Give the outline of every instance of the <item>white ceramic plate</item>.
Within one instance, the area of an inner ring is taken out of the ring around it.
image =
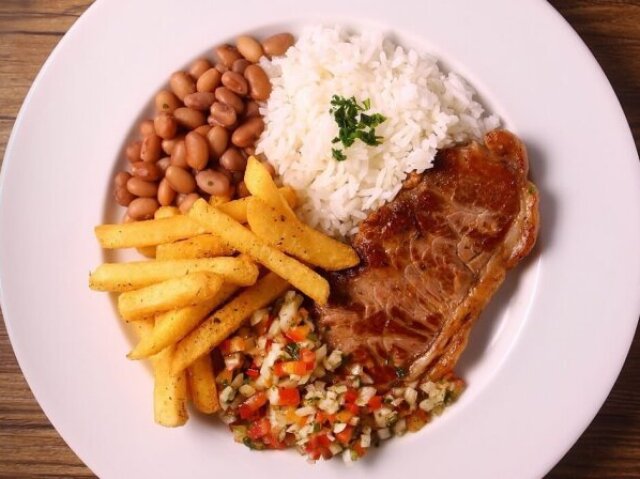
[[[74,26],[47,61],[25,101],[8,146],[3,169],[0,214],[0,270],[2,305],[12,343],[24,374],[46,414],[70,446],[100,477],[227,477],[394,477],[404,473],[439,478],[540,477],[554,465],[583,431],[605,399],[623,363],[636,326],[640,301],[640,179],[637,156],[624,115],[604,74],[579,38],[545,2],[537,0],[444,1],[402,2],[324,0],[315,2],[245,0],[240,2],[150,0],[122,1],[97,2]],[[152,381],[146,369],[124,358],[131,344],[114,314],[109,296],[88,291],[87,273],[105,259],[93,236],[93,226],[114,217],[109,205],[111,176],[131,129],[167,76],[216,45],[246,31],[261,35],[319,22],[340,22],[358,28],[381,28],[405,44],[436,54],[446,66],[462,73],[481,93],[483,99],[530,148],[532,177],[541,190],[541,237],[532,257],[512,273],[480,321],[459,369],[470,385],[458,403],[421,432],[392,441],[353,468],[338,461],[309,465],[294,453],[255,453],[235,443],[225,429],[195,416],[184,429],[170,430],[154,425],[152,418]]]

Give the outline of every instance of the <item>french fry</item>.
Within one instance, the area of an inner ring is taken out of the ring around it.
[[[196,272],[133,291],[122,293],[118,299],[118,309],[123,319],[130,321],[143,319],[164,311],[192,306],[204,302],[213,297],[220,290],[223,281],[221,277],[207,272]]]
[[[281,196],[275,183],[269,172],[259,160],[253,156],[249,156],[244,178],[245,185],[252,195],[261,199],[270,206],[282,211],[287,215],[291,217],[295,217],[293,210],[286,200]]]
[[[199,225],[184,215],[178,215],[172,217],[133,222],[124,224],[106,224],[95,227],[95,234],[101,246],[108,249],[152,246],[188,238],[201,234],[206,233]]]
[[[173,360],[172,371],[177,372],[182,371],[200,357],[208,353],[233,332],[248,318],[256,311],[268,305],[286,291],[289,286],[287,282],[274,273],[268,273],[254,285],[246,289],[207,319],[201,323],[198,327],[177,343]]]
[[[194,203],[189,212],[189,216],[203,225],[206,229],[220,237],[227,246],[248,255],[265,266],[290,283],[295,287],[322,305],[326,303],[329,293],[329,284],[324,278],[311,269],[294,259],[287,256],[283,253],[260,239],[252,232],[225,214],[207,204],[206,200],[199,200]]]
[[[146,319],[129,323],[130,326],[139,341],[143,340],[147,335],[151,334],[154,328],[155,320],[151,318]]]
[[[211,414],[217,411],[219,407],[218,397],[212,362],[210,355],[206,354],[196,360],[187,368],[186,372],[191,400],[197,409],[201,412],[207,414]]]
[[[184,370],[174,374],[171,369],[174,347],[170,346],[155,356],[154,367],[154,419],[156,423],[168,427],[177,427],[185,424],[188,419],[188,414],[186,406],[188,395],[188,389],[186,373]]]
[[[169,311],[156,316],[155,325],[149,333],[142,337],[136,346],[128,355],[128,359],[140,359],[152,356],[180,340],[190,332],[214,309],[223,303],[238,289],[236,286],[225,283],[212,298],[200,304]],[[135,324],[142,322],[137,320]]]
[[[243,286],[254,284],[258,276],[258,267],[246,257],[219,257],[213,258],[176,260],[131,262],[132,263],[107,263],[100,265],[89,277],[89,288],[100,291],[123,292],[134,290],[191,273],[200,272],[209,272],[220,276],[227,282]]]
[[[154,214],[154,219],[158,219],[169,218],[175,216],[181,215],[180,211],[177,207],[173,206],[161,206]]]
[[[247,204],[250,197],[243,198],[223,203],[213,200],[217,197],[212,197],[210,200],[210,205],[215,207],[235,220],[241,223],[247,223]],[[298,197],[294,190],[290,186],[280,187],[278,191],[287,202],[292,209],[298,206]]]
[[[258,237],[277,248],[306,262],[330,271],[341,270],[359,264],[359,258],[355,251],[349,246],[333,239],[299,221],[295,216],[289,216],[282,214],[280,210],[269,205],[258,197],[254,196],[250,200],[247,211],[248,222],[251,229]]]
[[[156,259],[161,260],[186,259],[211,258],[221,256],[227,256],[232,254],[232,250],[224,246],[219,238],[214,235],[208,234],[200,235],[187,239],[171,243],[164,244],[156,246]]]

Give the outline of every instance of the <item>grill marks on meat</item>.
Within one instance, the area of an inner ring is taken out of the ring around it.
[[[329,305],[315,310],[328,342],[363,363],[378,385],[389,384],[396,379],[398,371],[407,372],[407,381],[426,375],[435,380],[450,372],[465,346],[471,326],[503,280],[506,272],[528,254],[535,242],[538,227],[537,194],[535,187],[527,180],[528,166],[526,150],[518,138],[505,130],[495,130],[485,136],[484,145],[475,143],[443,150],[437,155],[435,167],[423,175],[410,177],[396,199],[371,214],[362,224],[352,243],[362,259],[362,264],[354,269],[330,275],[332,290]]]

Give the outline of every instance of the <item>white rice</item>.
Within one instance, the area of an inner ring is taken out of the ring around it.
[[[328,28],[316,26],[303,29],[296,43],[284,56],[262,60],[261,64],[271,79],[273,90],[267,104],[260,109],[267,126],[257,145],[257,151],[266,155],[285,183],[298,191],[302,200],[299,212],[305,221],[329,234],[343,237],[355,232],[359,223],[370,212],[396,196],[407,173],[431,168],[436,150],[459,142],[481,138],[485,132],[500,125],[497,117],[486,115],[482,106],[474,100],[475,92],[458,74],[442,72],[434,58],[395,45],[378,32],[352,34],[341,28]],[[388,119],[375,130],[385,139],[381,145],[372,147],[358,141],[343,151],[348,158],[340,163],[331,156],[332,139],[337,136],[338,128],[329,110],[333,94],[345,97],[354,96],[360,103],[369,98],[372,104],[369,113],[381,113]]]

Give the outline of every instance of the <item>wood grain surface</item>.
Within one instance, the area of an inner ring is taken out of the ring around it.
[[[0,478],[60,478],[95,477],[68,447],[50,424],[34,399],[18,367],[5,330],[4,322],[0,320]],[[91,2],[87,0],[0,0],[0,159],[4,156],[5,146],[22,101],[42,64],[62,36]],[[591,425],[570,451],[547,477],[552,478],[640,478],[640,335],[637,334],[624,368],[607,401]],[[581,36],[602,66],[620,99],[634,134],[636,146],[640,146],[640,0],[552,0],[553,4]]]

